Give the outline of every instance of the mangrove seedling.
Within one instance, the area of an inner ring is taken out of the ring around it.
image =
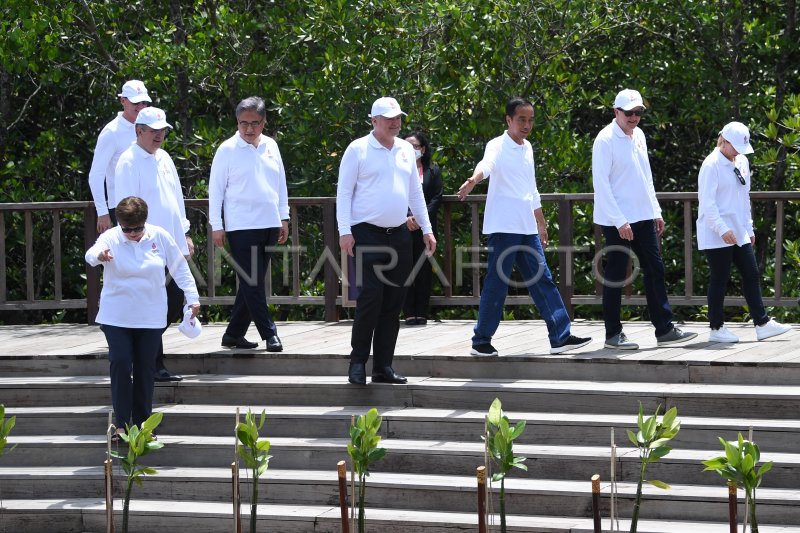
[[[258,493],[259,481],[262,474],[268,469],[269,460],[273,457],[268,454],[270,447],[270,442],[264,439],[259,439],[259,432],[265,423],[266,413],[263,409],[258,422],[249,408],[244,421],[236,425],[236,435],[242,446],[238,448],[238,452],[246,467],[251,470],[252,478],[250,525],[250,533],[256,533]]]
[[[144,475],[154,475],[158,472],[151,467],[137,464],[140,458],[163,447],[164,444],[155,440],[153,433],[155,429],[162,421],[163,413],[159,412],[153,414],[141,424],[141,429],[135,425],[131,426],[126,425],[126,432],[119,434],[121,439],[129,445],[127,455],[112,450],[111,455],[121,461],[123,469],[127,476],[127,484],[124,498],[122,532],[128,533],[128,525],[129,507],[132,488],[134,482],[141,487]]]
[[[376,409],[372,408],[364,415],[359,415],[351,426],[350,431],[351,442],[347,444],[348,452],[353,462],[353,467],[358,477],[359,488],[358,503],[359,510],[358,517],[358,533],[365,533],[365,507],[366,479],[369,475],[369,470],[371,465],[385,456],[386,449],[377,447],[381,439],[379,433],[382,421]]]
[[[661,406],[657,407],[654,415],[644,419],[642,405],[639,401],[639,411],[637,423],[639,431],[635,434],[630,430],[626,431],[630,440],[638,449],[640,462],[640,472],[631,523],[630,533],[636,533],[640,510],[643,484],[645,482],[662,489],[671,489],[669,485],[661,481],[646,479],[646,471],[648,465],[657,461],[668,454],[672,450],[666,444],[676,436],[680,429],[680,422],[677,418],[677,408],[672,406],[659,421],[658,416]]]
[[[500,481],[499,505],[500,507],[501,533],[506,533],[506,517],[504,480],[513,467],[527,471],[527,467],[524,463],[525,457],[514,456],[513,449],[513,441],[523,433],[526,424],[524,420],[518,422],[515,426],[511,426],[508,417],[504,415],[500,399],[496,398],[491,405],[486,419],[487,434],[484,438],[489,455],[497,469],[492,474],[492,481]]]
[[[760,459],[760,449],[755,443],[744,439],[740,432],[736,441],[726,441],[720,437],[719,440],[725,450],[725,455],[710,459],[702,462],[706,467],[703,471],[715,471],[728,481],[734,482],[745,489],[746,498],[751,524],[750,529],[752,533],[758,533],[758,525],[756,513],[756,489],[762,484],[762,477],[774,466],[771,461],[764,463],[760,468],[755,469]]]

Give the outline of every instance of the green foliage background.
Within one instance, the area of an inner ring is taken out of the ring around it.
[[[536,128],[532,135],[540,192],[591,192],[591,144],[597,132],[610,121],[613,96],[624,86],[641,90],[649,110],[641,125],[647,135],[657,191],[696,190],[696,173],[722,125],[735,118],[749,124],[754,137],[754,190],[797,190],[800,128],[800,48],[796,32],[797,12],[795,0],[691,2],[676,0],[528,0],[429,0],[413,1],[381,0],[171,1],[56,1],[6,0],[0,8],[0,203],[91,199],[86,179],[97,134],[120,108],[116,95],[125,79],[143,79],[156,103],[176,127],[165,145],[177,164],[187,198],[206,198],[208,169],[216,147],[236,130],[232,111],[240,99],[255,93],[269,102],[268,133],[277,138],[289,175],[291,196],[334,196],[340,155],[350,140],[367,133],[370,102],[382,94],[394,95],[409,114],[405,125],[426,129],[435,147],[435,160],[445,170],[445,193],[454,193],[480,158],[486,141],[502,132],[504,100],[513,95],[527,96],[536,106]],[[682,213],[676,203],[666,215],[670,228],[663,246],[672,286],[681,288]],[[775,206],[758,206],[758,256],[767,278],[772,272]],[[65,297],[81,295],[82,243],[72,237],[79,250],[65,251],[64,275],[79,280],[65,289]],[[800,266],[796,205],[787,206],[786,269]],[[12,221],[7,221],[9,299],[24,279],[10,245],[22,238]],[[49,291],[46,268],[37,266],[37,296]],[[591,209],[577,213],[576,228],[591,228]],[[36,246],[37,265],[48,265],[48,246]],[[52,220],[37,220],[37,235],[46,240]],[[786,294],[797,293],[796,276],[785,280]],[[80,215],[63,221],[80,234]],[[696,274],[697,294],[703,294],[705,274]],[[592,281],[587,275],[581,282],[588,292]],[[515,309],[518,318],[533,312]],[[698,269],[706,265],[697,253]],[[319,234],[311,225],[303,232]]]

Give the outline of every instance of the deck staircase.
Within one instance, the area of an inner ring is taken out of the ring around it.
[[[592,532],[590,476],[601,474],[603,530],[609,532],[610,429],[616,430],[619,531],[628,531],[638,472],[638,455],[628,442],[625,430],[634,428],[639,402],[652,414],[657,405],[678,407],[682,428],[669,455],[651,466],[647,476],[673,485],[670,492],[647,486],[638,532],[727,533],[727,487],[716,473],[704,472],[700,461],[722,453],[717,436],[732,439],[751,428],[765,460],[775,461],[758,494],[760,533],[800,532],[800,359],[776,362],[749,355],[747,341],[730,348],[728,360],[710,362],[706,352],[717,348],[701,339],[689,346],[659,349],[642,346],[639,357],[620,357],[596,344],[578,354],[546,355],[546,346],[530,347],[532,353],[480,358],[453,352],[442,324],[432,323],[423,328],[402,329],[401,340],[413,335],[427,343],[423,353],[396,356],[396,368],[410,378],[407,386],[346,384],[348,329],[281,335],[288,350],[281,354],[210,349],[204,354],[182,349],[176,336],[168,349],[171,370],[186,374],[183,382],[157,385],[154,403],[165,416],[158,437],[166,446],[142,460],[159,471],[133,490],[130,531],[232,532],[230,471],[235,408],[268,412],[262,436],[272,442],[270,465],[261,483],[258,532],[340,532],[336,462],[347,458],[346,445],[351,418],[375,406],[384,417],[382,446],[389,451],[368,477],[367,504],[368,532],[396,533],[477,531],[476,467],[485,463],[481,435],[488,406],[498,396],[511,421],[526,420],[527,426],[514,451],[527,458],[528,471],[515,470],[506,481],[509,532]],[[101,350],[81,350],[41,333],[22,351],[18,343],[0,343],[0,401],[18,421],[9,443],[18,447],[0,459],[0,532],[105,532],[102,463],[110,396],[105,355]],[[800,339],[799,329],[768,345],[776,353],[792,352]],[[576,327],[578,333],[598,335],[601,325],[587,322]],[[247,527],[248,480],[242,470],[243,515]],[[115,468],[116,492],[121,498],[123,473]],[[326,335],[330,350],[316,348]],[[763,352],[765,343],[750,343]],[[468,340],[469,324],[461,329]]]

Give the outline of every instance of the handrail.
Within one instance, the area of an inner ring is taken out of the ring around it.
[[[96,213],[92,201],[60,201],[55,202],[11,203],[0,204],[0,310],[87,309],[87,318],[91,324],[96,316],[100,290],[100,269],[85,265],[86,297],[64,297],[65,285],[74,286],[80,280],[63,278],[62,267],[65,242],[74,247],[78,237],[86,250],[96,239]],[[338,321],[339,307],[346,303],[341,296],[341,270],[334,197],[299,197],[290,199],[290,246],[276,248],[283,266],[284,294],[276,294],[269,283],[270,302],[282,305],[323,305],[325,321]],[[432,295],[431,304],[435,306],[466,306],[478,304],[481,278],[480,211],[486,195],[471,195],[461,203],[455,195],[446,195],[442,203],[442,223],[435,271],[442,283],[442,295]],[[592,193],[549,193],[540,195],[548,215],[551,204],[557,208],[558,236],[547,251],[557,253],[557,266],[550,261],[564,300],[571,312],[574,305],[599,305],[602,301],[602,285],[595,283],[594,294],[574,294],[574,254],[586,252],[575,247],[576,238],[586,232],[576,230],[573,210],[576,204],[593,204]],[[187,199],[186,204],[190,219],[194,219],[193,229],[205,226],[205,247],[197,256],[204,258],[205,277],[196,262],[192,266],[201,289],[201,304],[232,305],[234,297],[217,294],[217,282],[227,255],[213,246],[207,219],[208,201],[203,199]],[[680,203],[683,221],[683,277],[685,281],[685,294],[670,294],[672,305],[706,305],[705,295],[694,295],[693,253],[695,240],[693,208],[697,202],[697,192],[661,192],[656,195],[665,211],[673,208],[671,204]],[[774,295],[763,298],[767,306],[794,306],[796,299],[784,297],[782,292],[783,266],[784,211],[786,202],[800,200],[799,191],[752,191],[751,202],[776,202]],[[315,279],[321,272],[323,283],[323,294],[304,294],[303,251],[310,248],[318,250],[311,272]],[[18,264],[24,274],[24,298],[8,300],[8,271]],[[34,249],[34,226],[51,233],[51,254]],[[455,247],[454,234],[463,229],[466,221],[469,225],[468,246]],[[637,305],[646,303],[645,296],[633,294],[628,286],[622,303]],[[22,244],[17,238],[13,244],[13,259],[9,257],[7,235],[13,230],[23,233]],[[531,303],[527,295],[510,295],[506,302],[511,305],[523,305]],[[746,303],[742,297],[727,297],[725,303],[735,305]],[[593,226],[595,248],[602,241],[599,227]],[[465,283],[473,289],[466,294],[458,294],[456,289]],[[321,232],[301,236],[301,231],[321,227]],[[50,216],[50,223],[44,226],[33,219]],[[46,282],[40,271],[52,272],[52,283]],[[192,233],[198,237],[201,231],[194,229]],[[81,214],[82,221],[82,225],[75,219]],[[314,214],[313,210],[321,211],[321,217]],[[37,259],[37,252],[47,260]],[[68,229],[67,220],[73,223]]]

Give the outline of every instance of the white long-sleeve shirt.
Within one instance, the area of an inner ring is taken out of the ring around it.
[[[190,225],[186,215],[183,193],[175,166],[170,156],[163,149],[158,149],[155,154],[151,154],[134,143],[121,155],[116,168],[116,193],[119,201],[131,195],[141,198],[148,204],[148,221],[167,230],[176,242],[184,255],[189,255],[185,234],[189,231]]]
[[[352,234],[351,226],[364,222],[386,228],[400,226],[406,222],[409,206],[424,235],[432,233],[427,207],[420,181],[413,147],[406,140],[395,138],[392,149],[385,148],[371,133],[352,142],[345,151],[340,166],[337,190],[337,220],[340,236]]]
[[[626,135],[616,122],[612,121],[609,125],[602,129],[594,141],[592,157],[592,170],[594,193],[594,210],[593,219],[596,224],[620,228],[628,223],[661,218],[661,210],[656,197],[645,137],[641,129],[636,126],[631,137]]]
[[[536,182],[533,152],[531,144],[526,138],[522,144],[518,144],[506,133],[489,141],[486,146],[484,156],[477,167],[485,177],[490,177],[482,230],[484,234],[501,233],[509,233],[530,235],[539,233],[534,211],[542,206]]]
[[[115,179],[116,165],[121,154],[135,142],[136,138],[134,124],[124,118],[122,112],[104,127],[98,137],[88,177],[89,185],[98,216],[108,215],[109,208],[114,208],[117,203],[115,196]],[[106,193],[108,197],[108,204],[106,200]]]
[[[289,208],[285,170],[277,143],[271,138],[262,134],[257,148],[243,140],[238,132],[222,143],[217,150],[211,166],[209,186],[209,222],[213,231],[225,229],[229,231],[281,227],[281,221],[289,218]]]
[[[188,304],[199,304],[199,297],[196,285],[184,256],[169,233],[162,228],[147,223],[142,238],[138,242],[127,238],[118,225],[101,234],[95,244],[86,252],[85,261],[93,267],[103,263],[103,287],[101,293],[99,312],[96,319],[98,323],[120,327],[160,329],[166,327],[167,300],[165,266],[169,271],[176,283],[183,291]],[[112,260],[101,263],[97,255],[106,250],[110,250]]]
[[[698,181],[699,215],[696,223],[698,246],[700,250],[733,246],[723,241],[722,235],[732,230],[739,246],[751,243],[750,238],[754,235],[750,199],[751,176],[749,162],[746,156],[738,154],[732,163],[720,152],[718,147],[705,158],[699,172]],[[734,172],[737,167],[745,180],[745,184],[740,183]]]

